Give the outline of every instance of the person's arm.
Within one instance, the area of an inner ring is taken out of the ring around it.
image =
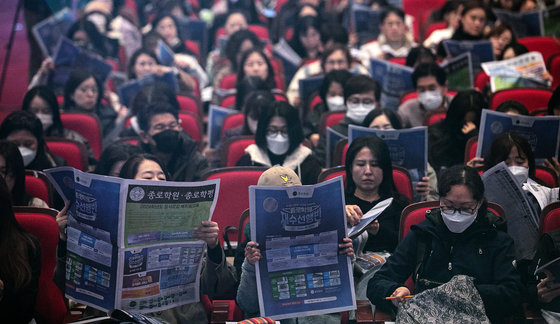
[[[242,266],[242,271],[236,298],[236,302],[248,317],[254,316],[258,316],[260,312],[259,308],[257,288],[255,263],[261,258],[260,250],[258,248],[258,243],[250,241],[245,249],[245,259]]]
[[[497,244],[496,251],[493,256],[494,262],[494,276],[492,284],[475,284],[476,287],[480,294],[486,310],[487,315],[506,315],[514,307],[521,304],[522,298],[521,292],[522,288],[519,274],[515,266],[515,253],[513,240],[506,233],[498,232],[498,237],[501,241]]]
[[[401,287],[405,287],[404,283],[413,272],[416,265],[417,236],[415,232],[411,231],[398,246],[391,257],[387,259],[387,261],[368,283],[367,292],[367,296],[369,300],[383,311],[389,313],[393,311],[395,307],[391,301],[384,298],[392,295]]]

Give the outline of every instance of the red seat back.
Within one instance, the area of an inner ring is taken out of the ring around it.
[[[319,129],[320,133],[324,133],[327,127],[331,127],[337,124],[344,119],[345,115],[345,111],[337,111],[329,112],[331,111],[324,113],[323,113],[321,117],[320,125]]]
[[[193,53],[197,60],[200,61],[200,49],[198,43],[194,41],[189,40],[185,40],[185,46],[189,51]]]
[[[548,62],[547,61],[549,57],[556,53],[560,53],[560,47],[555,41],[553,37],[526,37],[522,38],[518,38],[518,42],[526,46],[529,51],[536,51],[541,52],[543,56],[544,62]]]
[[[434,124],[446,118],[446,112],[435,112],[437,113],[432,113],[426,116],[423,122],[424,127],[425,126],[429,126]]]
[[[59,231],[55,218],[57,213],[55,210],[35,207],[14,207],[14,213],[19,224],[27,231],[36,237],[39,241],[41,249],[41,271],[39,279],[39,289],[35,307],[36,311],[44,317],[48,323],[62,323],[66,313],[66,306],[63,298],[63,294],[53,281],[54,270],[56,265],[57,259],[56,248],[57,250]]]
[[[467,142],[465,146],[465,152],[464,161],[465,163],[469,161],[475,157],[476,155],[478,139],[478,136],[472,136]]]
[[[96,116],[82,113],[62,113],[60,115],[64,128],[66,128],[75,131],[87,139],[96,159],[99,159],[102,151],[102,135],[99,121]]]
[[[396,57],[389,59],[389,62],[401,65],[406,65],[406,57]]]
[[[53,188],[50,182],[44,173],[40,171],[32,170],[25,170],[25,190],[28,195],[39,198],[46,202],[50,206],[52,206],[53,192]]]
[[[180,108],[180,112],[187,112],[192,114],[198,117],[201,115],[199,106],[200,107],[198,103],[195,99],[189,97],[183,96],[177,96],[177,100],[179,104]]]
[[[474,83],[476,89],[480,90],[478,91],[483,91],[483,90],[490,81],[490,78],[483,70],[476,75]]]
[[[493,94],[492,99],[491,109],[494,110],[503,102],[509,100],[515,100],[520,102],[525,105],[529,112],[548,106],[548,101],[552,95],[552,91],[545,89],[523,88],[515,88],[509,89],[501,90]]]
[[[236,166],[237,163],[242,156],[245,155],[245,149],[250,145],[255,143],[254,136],[240,136],[229,139],[223,143],[221,150],[221,160],[222,166],[229,167]]]
[[[560,84],[560,53],[556,53],[549,57],[547,64],[549,71],[553,78],[552,84],[551,85],[551,89],[556,89]]]
[[[346,189],[346,177],[345,166],[343,165],[325,169],[319,174],[318,178],[318,182],[321,182],[332,179],[336,177],[341,176],[343,177],[344,186]]]
[[[427,210],[435,208],[439,208],[439,201],[428,201],[424,202],[420,202],[411,204],[404,208],[402,212],[400,220],[399,235],[399,242],[407,235],[410,230],[411,226],[419,223],[425,219],[425,215]]]
[[[392,173],[395,186],[398,192],[408,198],[409,201],[413,201],[413,193],[412,182],[410,174],[407,169],[399,166],[393,165],[393,169]]]
[[[250,185],[256,185],[261,174],[268,168],[264,167],[231,167],[227,168],[221,168],[215,169],[201,176],[202,180],[220,179],[220,186],[218,200],[211,220],[218,223],[220,228],[220,240],[223,240],[222,234],[227,226],[232,226],[237,227],[241,216],[244,210],[249,208],[249,202],[248,189]],[[232,234],[229,238],[232,241],[237,241],[237,236]]]
[[[236,128],[244,124],[244,114],[242,113],[237,113],[226,116],[226,117],[223,122],[220,134],[222,138],[227,130]]]
[[[231,95],[224,98],[223,99],[220,103],[221,108],[222,107],[229,108],[234,108],[235,106],[236,95]]]
[[[237,75],[235,74],[231,74],[224,76],[220,81],[219,89],[234,89],[236,86],[236,79]]]
[[[553,188],[559,187],[559,181],[557,175],[554,170],[548,167],[538,165],[540,166],[536,166],[535,173],[535,177],[544,182],[548,187]]]
[[[88,170],[88,160],[87,149],[83,143],[68,139],[62,138],[56,138],[48,137],[45,139],[48,148],[52,153],[61,157],[65,160],[68,165],[77,169],[87,172]]]
[[[540,233],[543,234],[551,231],[560,228],[560,202],[556,201],[546,206],[543,210],[541,214],[540,221],[541,219],[540,226]]]
[[[192,139],[198,142],[201,142],[202,136],[202,124],[199,118],[194,115],[190,113],[180,113],[179,118],[181,122],[181,127],[190,135]]]

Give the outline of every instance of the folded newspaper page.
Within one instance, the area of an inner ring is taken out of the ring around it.
[[[544,71],[546,73],[546,66],[541,52],[530,52],[507,60],[487,62],[481,64],[484,71],[491,79],[491,88],[492,92],[509,88],[516,87],[515,82],[522,83],[521,86],[528,87],[546,87],[549,85],[542,79]],[[525,83],[521,79],[526,79]]]

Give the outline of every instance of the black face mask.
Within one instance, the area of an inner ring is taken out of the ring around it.
[[[156,147],[160,152],[167,153],[172,153],[176,150],[179,145],[180,141],[179,132],[171,129],[166,130],[161,132],[152,136],[152,137],[156,143]]]

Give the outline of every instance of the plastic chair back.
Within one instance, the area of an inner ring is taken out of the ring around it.
[[[221,162],[223,167],[231,167],[236,166],[237,163],[242,156],[245,155],[245,149],[250,145],[255,143],[254,136],[240,136],[238,137],[230,138],[223,143],[221,150]]]

